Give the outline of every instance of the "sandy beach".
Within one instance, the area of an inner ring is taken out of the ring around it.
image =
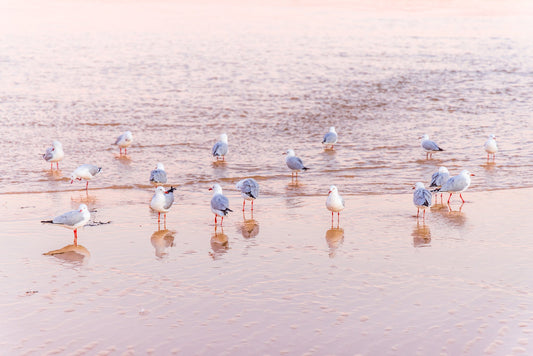
[[[35,194],[2,194],[0,243],[5,248],[0,269],[2,314],[0,348],[10,354],[30,355],[45,354],[250,354],[433,354],[529,354],[533,319],[530,234],[533,224],[529,218],[533,189],[465,193],[466,202],[461,208],[458,198],[452,198],[451,211],[444,204],[433,207],[424,220],[417,218],[411,195],[345,196],[347,208],[341,215],[340,228],[331,227],[331,216],[324,206],[326,196],[296,197],[265,196],[256,201],[253,220],[249,211],[242,215],[240,197],[229,188],[227,192],[235,212],[216,228],[209,207],[210,192],[179,192],[179,202],[167,216],[167,230],[158,231],[157,216],[149,208],[150,190],[100,190]],[[39,222],[63,211],[59,207],[75,207],[82,201],[93,211],[91,221],[111,223],[81,228],[77,249],[72,248],[72,231]],[[68,252],[49,256],[44,253],[64,248]],[[286,189],[300,189],[289,184]]]

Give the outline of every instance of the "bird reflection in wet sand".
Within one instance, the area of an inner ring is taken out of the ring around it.
[[[252,219],[246,219],[244,212],[243,213],[243,222],[240,226],[240,231],[243,237],[247,239],[256,237],[259,233],[259,223],[255,220],[253,218],[253,213],[252,211],[251,218]]]
[[[413,246],[416,247],[425,247],[430,246],[431,240],[431,233],[429,228],[423,221],[422,225],[417,219],[417,223],[416,226],[411,235],[412,235],[413,239]]]
[[[84,247],[80,245],[71,244],[64,247],[60,249],[50,251],[42,254],[45,255],[53,256],[61,260],[77,264],[83,265],[87,263],[90,257],[90,252]]]
[[[226,253],[229,248],[228,237],[225,233],[224,235],[223,227],[218,228],[215,224],[215,229],[210,241],[211,247],[213,251],[209,253],[211,257],[215,260],[219,258]]]
[[[457,209],[457,207],[453,208],[451,204],[448,204],[444,207],[435,211],[435,212],[440,213],[442,217],[446,220],[448,224],[451,224],[455,226],[460,226],[464,225],[467,219],[466,215],[461,211],[465,203],[461,203]]]
[[[337,249],[341,246],[344,240],[344,229],[337,226],[335,229],[332,224],[330,229],[326,231],[326,236],[325,236],[329,249],[329,257],[331,258],[335,257]]]
[[[155,254],[158,258],[162,258],[168,255],[167,249],[174,246],[175,231],[165,229],[163,230],[158,230],[153,233],[150,239],[151,243],[155,250]]]

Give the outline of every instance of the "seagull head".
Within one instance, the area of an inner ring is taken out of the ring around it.
[[[284,153],[282,154],[286,154],[288,157],[295,156],[295,153],[293,149],[289,149]]]
[[[335,128],[336,127],[332,126],[329,128],[329,132],[331,132],[336,133]]]
[[[165,192],[165,188],[162,186],[158,186],[155,190],[155,194],[164,194]]]
[[[217,183],[216,183],[211,187],[210,186],[209,191],[213,191],[215,195],[216,194],[220,194],[222,193],[222,189],[221,186]]]
[[[426,134],[424,134],[420,137],[419,138],[423,140],[428,140],[429,138],[430,137]]]
[[[228,137],[226,133],[224,133],[220,135],[219,140],[220,141],[227,144],[228,142]]]
[[[164,170],[164,165],[161,163],[157,163],[156,168],[156,169],[160,170]]]
[[[336,186],[332,185],[331,185],[329,189],[328,195],[329,194],[333,193],[331,192],[336,192],[337,190]]]
[[[496,135],[494,134],[490,134],[489,136],[489,140],[490,139],[496,140]]]
[[[54,140],[52,144],[52,146],[55,148],[53,149],[58,148],[58,149],[62,148],[62,144],[59,141],[55,140]]]
[[[123,134],[125,135],[125,139],[128,141],[131,141],[133,138],[132,133],[129,131],[127,131]]]
[[[425,189],[424,184],[421,182],[417,182],[413,188],[411,188],[416,190],[420,189]]]
[[[438,172],[441,173],[449,173],[448,169],[445,167],[439,167],[439,168]]]
[[[463,170],[462,172],[461,170],[461,175],[468,176],[474,176],[476,175],[472,173],[467,170]]]
[[[88,212],[88,208],[86,204],[80,204],[78,208],[79,212]]]

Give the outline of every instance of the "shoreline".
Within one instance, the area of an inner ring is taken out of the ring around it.
[[[224,227],[215,226],[209,206],[210,195],[208,191],[181,197],[167,216],[167,229],[157,230],[157,216],[148,208],[152,192],[122,191],[89,191],[89,198],[70,192],[11,196],[0,204],[3,229],[0,240],[8,253],[1,263],[0,278],[6,287],[0,294],[0,307],[3,311],[1,347],[9,352],[30,354],[58,350],[94,353],[110,351],[168,353],[173,351],[184,354],[221,352],[242,353],[254,346],[260,353],[340,353],[383,354],[394,350],[400,354],[429,353],[445,349],[449,354],[495,352],[528,352],[532,332],[533,308],[529,234],[533,226],[527,215],[533,188],[492,192],[467,192],[463,209],[453,197],[451,213],[446,206],[437,206],[417,220],[411,195],[365,196],[345,196],[346,208],[341,214],[340,227],[331,227],[331,216],[325,207],[325,197],[260,197],[255,203],[254,216],[240,211],[242,200],[235,194],[227,194],[234,211],[224,222]],[[107,225],[88,226],[78,231],[79,252],[72,249],[72,231],[38,222],[82,203],[88,204],[94,221],[112,221]],[[69,253],[52,256],[43,254],[62,249]],[[160,330],[172,330],[171,334],[161,339]]]

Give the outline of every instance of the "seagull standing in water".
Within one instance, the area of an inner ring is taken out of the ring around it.
[[[449,192],[450,194],[449,198],[447,202],[449,203],[453,193],[458,193],[463,203],[465,202],[460,192],[467,190],[471,182],[471,176],[476,176],[467,170],[463,170],[460,174],[450,178],[447,182],[443,184],[441,188],[436,189],[435,191],[442,192]]]
[[[208,190],[213,191],[213,196],[211,200],[211,209],[215,216],[215,225],[217,222],[217,216],[221,216],[221,226],[225,215],[233,211],[229,207],[229,202],[228,198],[223,195],[221,186],[216,183]]]
[[[42,156],[45,161],[50,162],[51,166],[51,171],[53,168],[53,162],[57,163],[56,164],[57,169],[59,170],[59,161],[63,160],[64,155],[64,151],[63,150],[62,145],[59,141],[55,140],[54,142],[53,140],[52,146],[47,148],[45,152]]]
[[[419,210],[423,208],[423,219],[425,219],[425,212],[427,208],[431,207],[432,203],[432,195],[430,191],[425,188],[423,182],[417,182],[413,188],[414,189],[413,198],[413,202],[417,209],[417,219],[419,216]]]
[[[286,159],[286,163],[289,168],[291,169],[291,177],[293,177],[295,172],[296,174],[296,179],[298,176],[298,172],[303,170],[304,171],[308,170],[310,168],[305,167],[301,159],[300,158],[295,156],[295,154],[294,150],[290,149],[289,149],[283,154],[287,155]]]
[[[83,164],[74,170],[74,171],[71,175],[71,184],[76,180],[80,180],[84,179],[87,181],[86,186],[86,190],[88,190],[88,186],[89,180],[93,179],[93,178],[101,172],[102,168],[94,165],[88,164]]]
[[[150,183],[157,185],[159,185],[167,183],[167,175],[165,171],[164,166],[162,163],[157,163],[157,165],[155,169],[151,171],[150,178]]]
[[[424,134],[421,138],[421,145],[422,147],[426,153],[426,159],[432,158],[432,154],[436,152],[443,151],[434,141],[430,140],[428,135]]]
[[[133,140],[133,137],[131,132],[130,131],[126,131],[118,137],[114,145],[118,145],[120,149],[120,154],[122,154],[122,149],[124,148],[126,156],[127,154],[127,149],[131,144]]]
[[[78,210],[73,210],[65,213],[56,217],[52,220],[40,221],[43,223],[49,223],[58,225],[67,228],[72,229],[74,233],[74,245],[77,245],[77,229],[86,225],[90,218],[90,214],[88,210],[87,205],[83,204],[79,204]]]
[[[439,170],[432,175],[430,184],[429,188],[440,188],[444,183],[448,181],[449,177],[450,177],[448,169],[445,167],[439,167]],[[441,200],[442,198],[442,192],[441,194]]]
[[[245,204],[246,200],[251,200],[251,209],[253,212],[253,203],[255,199],[259,197],[259,184],[252,178],[248,178],[239,181],[236,185],[236,188],[240,191],[243,198],[243,213],[245,209]]]
[[[487,153],[487,161],[492,153],[493,160],[495,160],[495,154],[498,150],[498,147],[496,141],[496,137],[494,134],[490,134],[488,138],[484,145],[484,148]]]
[[[220,135],[219,140],[212,148],[212,153],[213,157],[216,157],[217,162],[219,159],[219,157],[222,157],[223,162],[225,160],[225,156],[228,152],[228,138],[227,134],[224,133]]]
[[[166,213],[168,213],[174,201],[174,197],[173,192],[177,189],[172,186],[169,190],[165,191],[164,187],[158,186],[156,189],[151,201],[150,206],[152,209],[158,212],[158,223],[160,223],[160,214],[164,212],[164,219],[166,225]]]
[[[332,219],[332,226],[333,224],[334,213],[336,212],[338,216],[338,224],[339,226],[340,213],[345,207],[345,203],[343,198],[339,194],[337,189],[336,186],[332,185],[329,190],[328,195],[326,202],[326,205],[327,209],[331,211]]]
[[[323,139],[322,142],[322,143],[327,150],[328,146],[331,146],[330,149],[333,149],[335,144],[337,143],[338,136],[335,130],[335,126],[334,128],[333,126],[329,128],[329,132],[325,134]]]

